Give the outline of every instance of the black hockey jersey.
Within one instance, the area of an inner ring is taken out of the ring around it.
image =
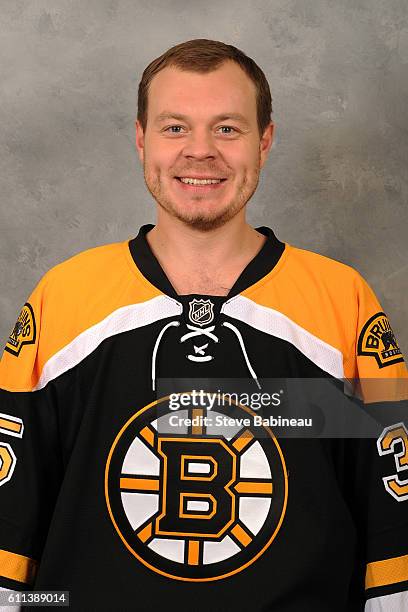
[[[0,368],[0,586],[6,589],[69,591],[71,610],[141,610],[218,611],[341,612],[367,609],[378,597],[398,598],[400,611],[408,601],[408,421],[406,417],[407,370],[390,323],[369,286],[354,269],[331,259],[281,242],[268,227],[256,228],[268,238],[226,296],[177,295],[149,247],[145,234],[154,226],[145,224],[134,239],[86,250],[46,272],[24,306],[5,346]],[[375,437],[279,435],[280,397],[291,380],[322,380],[345,390],[354,412],[370,404],[381,410],[381,430]],[[252,393],[249,403],[238,399],[210,406],[210,393],[196,393],[199,386],[213,380],[247,381]],[[260,413],[250,400],[267,388],[266,380],[282,381]]]

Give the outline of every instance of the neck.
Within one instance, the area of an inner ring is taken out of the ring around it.
[[[247,253],[262,246],[265,240],[263,236],[247,223],[244,217],[237,219],[238,215],[221,227],[205,232],[188,226],[177,219],[164,218],[159,215],[156,225],[147,235],[148,242],[155,255],[159,255],[164,258],[177,259],[178,262],[183,262],[183,266],[196,267],[199,260],[201,266],[214,268],[233,260],[242,258]]]
[[[174,287],[179,294],[200,293],[206,293],[216,295],[225,295],[246,266],[260,250],[267,239],[246,222],[244,215],[237,215],[223,226],[210,231],[203,232],[190,227],[176,219],[165,216],[159,214],[156,226],[147,235],[147,240],[152,251]]]

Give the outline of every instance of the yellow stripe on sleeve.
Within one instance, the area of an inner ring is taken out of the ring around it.
[[[3,550],[0,550],[0,575],[6,578],[32,585],[34,581],[37,568],[37,562],[30,558],[18,554]]]
[[[399,557],[378,561],[367,564],[365,586],[366,589],[388,585],[408,580],[408,555],[404,555]]]

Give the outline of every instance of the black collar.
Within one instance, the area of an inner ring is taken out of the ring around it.
[[[225,299],[233,297],[255,283],[267,274],[275,267],[281,256],[285,248],[285,243],[278,240],[273,232],[269,227],[263,226],[254,229],[263,234],[268,238],[259,252],[248,264],[242,272],[225,298]],[[177,299],[179,296],[173,287],[153,253],[146,238],[146,234],[155,226],[151,224],[147,224],[140,227],[138,235],[129,241],[129,248],[133,259],[137,267],[144,277],[153,285],[165,294]]]

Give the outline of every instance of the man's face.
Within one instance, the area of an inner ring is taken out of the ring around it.
[[[258,130],[255,86],[240,67],[229,60],[216,70],[206,74],[182,71],[174,67],[166,67],[153,78],[150,86],[148,104],[148,118],[145,134],[138,121],[136,143],[139,155],[143,164],[145,181],[150,192],[159,205],[168,213],[194,228],[207,231],[223,225],[241,211],[253,194],[258,184],[260,170],[265,161],[272,142],[273,124],[268,125],[261,140]]]

